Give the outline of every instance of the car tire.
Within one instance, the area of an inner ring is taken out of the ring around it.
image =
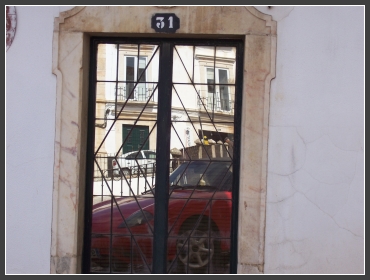
[[[176,243],[177,259],[177,273],[201,274],[206,273],[212,273],[215,260],[214,256],[219,253],[219,242],[214,237],[217,233],[208,230],[208,223],[201,223],[196,229],[188,227],[184,230],[181,231]],[[208,236],[210,232],[212,236]]]
[[[129,168],[123,168],[121,169],[122,173],[126,178],[130,176],[130,172],[131,173]]]

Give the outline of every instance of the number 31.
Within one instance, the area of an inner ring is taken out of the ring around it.
[[[156,20],[160,22],[157,22],[156,24],[157,28],[161,28],[160,29],[164,28],[165,24],[163,20],[164,20],[164,17],[156,17]],[[173,16],[171,16],[168,18],[169,24],[169,28],[173,28]]]

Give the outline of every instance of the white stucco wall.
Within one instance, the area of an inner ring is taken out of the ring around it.
[[[267,197],[266,214],[265,273],[364,273],[364,7],[273,7],[265,10],[278,21],[276,78],[272,83],[270,102]]]
[[[256,7],[261,11],[272,15],[278,22],[276,76],[272,83],[270,103],[270,115],[266,220],[265,273],[364,273],[364,7],[271,7]],[[6,274],[46,274],[50,272],[50,253],[55,120],[56,80],[52,72],[52,42],[54,17],[71,6],[35,7],[17,6],[17,28],[14,41],[6,53]]]
[[[16,7],[17,18],[16,33],[12,44],[6,53],[6,210],[6,273],[13,274],[50,273],[50,254],[52,202],[54,151],[56,90],[56,78],[52,73],[52,42],[54,17],[58,16],[60,12],[72,7],[20,7]]]

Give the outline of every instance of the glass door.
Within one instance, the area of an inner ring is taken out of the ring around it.
[[[91,42],[91,67],[87,164],[86,206],[83,267],[84,273],[129,273],[146,274],[151,273],[196,274],[200,273],[223,274],[236,273],[237,226],[240,126],[242,59],[243,42],[238,40],[210,40],[93,38]],[[233,147],[223,139],[226,134],[234,141]]]

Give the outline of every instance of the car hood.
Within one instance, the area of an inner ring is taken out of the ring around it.
[[[151,195],[138,195],[140,196],[119,197],[115,197],[112,202],[112,200],[106,200],[102,202],[97,203],[93,205],[93,215],[108,210],[110,211],[111,207],[125,205],[125,212],[126,212],[132,209],[136,209],[137,211],[138,203],[141,207],[145,207],[149,204],[153,203],[154,197]]]
[[[121,197],[111,200],[107,200],[93,205],[92,216],[92,233],[108,233],[111,225],[115,228],[119,226],[123,221],[123,217],[126,219],[133,213],[148,206],[153,205],[154,201],[154,196],[149,196],[144,195],[140,196]]]
[[[154,213],[154,198],[152,194],[148,195],[144,195],[125,197],[116,197],[113,201],[109,200],[98,203],[93,206],[92,216],[92,232],[99,233],[109,232],[110,224],[114,228],[118,227],[123,221],[123,217],[126,219],[135,212],[141,209]],[[204,199],[208,200],[212,198],[217,200],[220,199],[231,199],[231,193],[220,191],[214,192],[199,190],[194,190],[189,189],[187,190],[175,190],[170,194],[169,207],[170,209],[172,204],[182,204],[189,198],[193,198],[197,201],[204,200]]]
[[[130,214],[136,211],[140,208],[144,208],[150,205],[154,204],[154,198],[151,194],[149,195],[141,195],[126,197],[115,197],[114,201],[108,200],[97,203],[93,205],[93,215],[97,215],[99,213],[107,211],[111,212],[111,207],[115,208],[120,207],[121,211],[126,214]],[[230,192],[216,191],[218,192],[200,190],[198,189],[194,191],[191,188],[186,190],[173,190],[170,196],[170,200],[173,198],[206,198],[208,199],[212,197],[215,198],[229,198],[230,194],[226,194]]]

